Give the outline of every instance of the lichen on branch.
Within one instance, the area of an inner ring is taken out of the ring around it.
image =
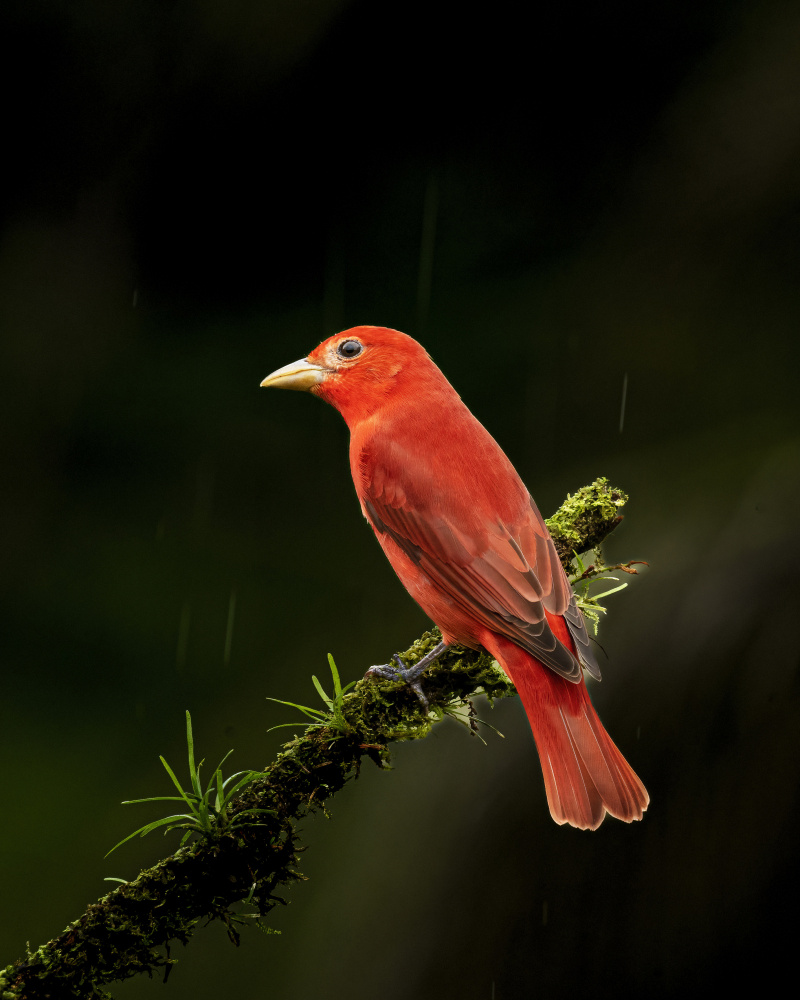
[[[574,552],[580,553],[598,547],[603,540],[623,519],[619,512],[628,500],[628,496],[621,490],[610,486],[606,477],[601,477],[588,486],[581,488],[575,495],[569,495],[554,515],[546,520],[560,559],[569,574]]]
[[[452,646],[425,673],[425,691],[430,707],[426,710],[414,692],[403,683],[362,679],[350,693],[339,695],[330,716],[282,746],[276,758],[228,806],[225,823],[214,824],[186,846],[92,904],[57,937],[0,971],[1,1000],[44,1000],[48,998],[110,998],[106,985],[143,973],[162,972],[166,980],[173,963],[171,944],[186,944],[199,926],[217,918],[225,924],[231,941],[238,945],[241,927],[260,922],[283,899],[278,892],[304,878],[298,870],[298,820],[312,812],[325,809],[330,799],[353,777],[357,777],[364,757],[380,767],[388,765],[390,742],[425,737],[437,721],[467,705],[467,726],[474,728],[470,698],[482,693],[493,699],[515,694],[514,687],[488,654]],[[621,520],[619,510],[628,498],[602,478],[570,497],[547,523],[565,568],[569,571],[574,553],[596,548]],[[414,664],[441,640],[436,629],[427,632],[400,655],[407,667]]]

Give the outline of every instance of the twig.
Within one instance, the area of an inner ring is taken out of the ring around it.
[[[632,568],[637,565],[650,566],[645,560],[632,560],[625,563],[619,563],[611,566],[590,564],[579,576],[572,578],[573,585],[582,581],[591,579],[596,576],[619,570],[631,575],[638,575],[638,570]]]

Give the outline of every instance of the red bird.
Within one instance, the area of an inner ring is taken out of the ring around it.
[[[328,338],[305,358],[273,372],[260,385],[309,391],[336,407],[351,431],[350,464],[361,508],[405,588],[442,631],[443,643],[407,672],[390,667],[371,669],[385,676],[402,676],[418,689],[419,673],[451,643],[488,650],[511,677],[522,699],[540,756],[552,819],[583,829],[597,829],[607,812],[624,821],[640,820],[649,802],[648,792],[603,728],[589,698],[582,670],[599,679],[585,624],[548,531],[531,496],[500,447],[468,409],[420,344],[400,331],[362,325]]]

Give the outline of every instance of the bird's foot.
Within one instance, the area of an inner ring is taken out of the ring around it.
[[[427,666],[439,657],[447,648],[445,643],[441,642],[411,667],[406,667],[398,654],[393,654],[392,658],[397,666],[391,664],[372,666],[366,672],[365,677],[379,677],[394,681],[403,681],[414,691],[427,711],[429,704],[428,700],[423,691],[420,678]]]
[[[366,672],[365,677],[378,677],[389,680],[405,682],[415,693],[427,711],[429,702],[423,691],[419,678],[422,672],[417,669],[418,664],[406,669],[398,654],[394,654],[392,658],[397,665],[388,664],[372,666]]]

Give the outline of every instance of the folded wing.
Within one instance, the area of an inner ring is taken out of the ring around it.
[[[485,627],[511,640],[559,675],[576,684],[582,679],[581,666],[599,680],[600,672],[590,647],[586,626],[543,520],[532,498],[516,524],[482,523],[473,515],[468,530],[424,509],[412,509],[403,495],[377,496],[361,497],[364,510],[376,533],[388,535],[450,599]],[[548,614],[562,616],[575,642],[577,657],[556,638],[547,619]]]

